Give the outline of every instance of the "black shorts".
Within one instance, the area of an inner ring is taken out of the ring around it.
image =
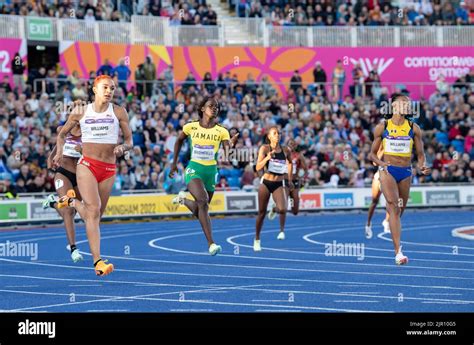
[[[73,187],[73,188],[77,187],[77,183],[76,174],[69,171],[61,167],[59,167],[54,171],[57,173],[59,173],[63,175],[68,178],[71,183]]]
[[[298,180],[292,180],[294,187],[294,189],[298,189],[302,188],[300,186],[300,180],[296,179]],[[289,183],[287,179],[285,179],[286,186],[289,186]]]
[[[279,181],[271,181],[264,179],[262,179],[261,183],[265,185],[268,189],[271,194],[279,188],[281,187],[285,187],[286,185],[285,180]]]

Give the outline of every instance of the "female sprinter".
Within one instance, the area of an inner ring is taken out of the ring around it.
[[[303,155],[300,151],[294,139],[290,139],[288,142],[288,147],[291,153],[292,171],[294,189],[288,191],[291,200],[292,214],[297,215],[299,211],[299,190],[303,187],[304,183],[304,179],[306,179],[308,175],[308,171],[305,159]]]
[[[271,127],[266,137],[266,143],[260,147],[256,166],[257,171],[265,169],[258,192],[258,215],[256,221],[256,236],[253,247],[254,251],[261,251],[260,233],[262,228],[270,196],[272,196],[276,204],[275,212],[280,214],[280,231],[277,238],[281,241],[285,239],[284,229],[286,217],[287,203],[284,174],[288,173],[288,182],[291,192],[293,189],[293,169],[290,154],[290,149],[282,147],[279,143],[280,139],[280,134],[277,127]]]
[[[81,155],[81,131],[79,125],[73,127],[66,137],[63,149],[63,158],[60,166],[54,169],[55,174],[54,179],[55,188],[60,198],[65,196],[68,190],[73,189],[78,199],[81,200],[79,191],[77,187],[76,170],[77,162]],[[50,207],[55,209],[63,219],[65,225],[67,238],[71,253],[71,257],[74,263],[80,262],[83,258],[76,245],[75,232],[75,221],[74,223],[75,210],[70,208],[63,208],[59,209],[53,193],[43,202],[43,209]],[[57,151],[55,146],[49,156],[47,162],[48,168],[52,170],[53,166],[52,161]],[[59,134],[63,126],[59,126],[57,130]]]
[[[396,256],[395,259],[396,264],[400,265],[408,263],[408,258],[402,253],[400,244],[401,230],[401,223],[400,221],[401,209],[405,207],[408,200],[412,174],[411,159],[413,144],[414,142],[417,156],[418,167],[422,174],[426,175],[430,174],[430,168],[426,167],[425,162],[425,157],[422,138],[422,133],[420,127],[404,117],[409,115],[410,104],[410,100],[407,96],[399,94],[394,94],[391,99],[392,109],[393,114],[392,118],[377,125],[374,134],[374,140],[369,158],[379,166],[379,172],[382,192],[386,200],[386,208],[389,214],[389,225],[392,236]],[[377,158],[377,153],[381,143],[384,151],[382,159]]]
[[[365,235],[367,239],[371,239],[373,236],[373,234],[371,222],[375,209],[378,204],[382,192],[381,189],[379,175],[379,170],[374,175],[372,182],[372,201],[369,207],[368,212],[368,216],[367,223],[365,227]],[[388,211],[385,218],[382,223],[384,230],[384,232],[389,233],[390,231],[388,220],[389,216]],[[383,155],[383,148],[381,144],[377,153],[377,158],[381,159]]]
[[[185,181],[188,189],[195,200],[185,199],[186,194],[182,191],[173,199],[172,203],[184,205],[191,211],[194,216],[198,218],[207,240],[209,253],[213,256],[221,252],[222,247],[213,242],[211,224],[208,209],[215,190],[216,179],[217,175],[217,156],[221,142],[224,147],[224,152],[228,152],[229,148],[234,146],[238,136],[237,134],[231,138],[227,129],[217,123],[217,119],[220,109],[218,101],[210,96],[206,96],[202,101],[197,108],[200,120],[187,123],[183,126],[183,130],[179,135],[175,144],[173,160],[169,176],[172,178],[177,171],[177,164],[180,151],[184,141],[188,139],[190,143],[191,151],[191,159],[185,170]]]
[[[100,219],[105,209],[115,180],[116,166],[116,158],[133,148],[132,135],[129,125],[129,116],[124,108],[111,103],[116,86],[109,76],[103,75],[96,78],[93,85],[93,91],[95,95],[95,101],[87,106],[84,112],[77,108],[73,111],[59,134],[57,141],[57,153],[53,160],[56,165],[60,165],[64,154],[63,149],[66,136],[75,126],[80,125],[82,137],[82,156],[79,160],[76,171],[78,185],[82,198],[82,202],[75,202],[75,194],[73,190],[68,191],[67,195],[59,200],[58,208],[70,206],[75,208],[85,222],[87,234],[94,264],[96,274],[100,276],[109,274],[113,271],[114,266],[103,261],[100,255]],[[121,128],[124,139],[124,144],[118,146],[119,132]]]

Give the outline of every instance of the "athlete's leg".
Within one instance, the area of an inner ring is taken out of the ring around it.
[[[70,246],[76,245],[75,231],[75,227],[74,218],[75,212],[73,208],[66,207],[59,209],[56,206],[56,210],[63,219],[65,226],[67,239]],[[68,190],[73,189],[72,184],[68,178],[60,173],[56,173],[54,179],[55,186],[59,197],[65,196]]]
[[[286,219],[287,205],[286,188],[284,187],[278,187],[272,194],[273,199],[275,200],[276,206],[276,212],[279,213],[280,217],[280,232],[283,232],[284,230],[285,223]]]
[[[401,207],[400,217],[402,216],[407,204],[407,202],[409,198],[411,182],[411,177],[403,180],[398,184],[399,194],[403,202],[403,204]]]
[[[194,217],[198,218],[198,207],[195,201],[190,199],[185,198],[183,202],[184,206],[186,206],[192,213]]]
[[[258,214],[256,220],[256,240],[260,240],[260,235],[267,209],[270,197],[270,193],[267,187],[262,182],[259,187],[258,194]]]
[[[115,181],[115,175],[113,175],[113,176],[99,183],[98,187],[100,199],[100,216],[101,218],[105,210]]]
[[[292,200],[292,213],[296,216],[299,212],[299,190],[297,187],[290,192],[290,197]]]
[[[81,193],[82,198],[82,202],[75,201],[73,205],[85,222],[86,231],[94,264],[100,259],[100,227],[99,227],[101,211],[101,200],[99,194],[99,186],[95,177],[89,169],[82,165],[78,165],[76,169],[78,187]]]
[[[378,179],[374,178],[372,182],[372,200],[368,210],[368,214],[367,225],[370,226],[371,224],[371,220],[373,216],[375,210],[380,198],[381,193],[380,186],[380,182]]]
[[[380,178],[382,186],[382,192],[386,200],[386,208],[389,214],[389,223],[394,246],[395,252],[397,254],[400,248],[400,232],[401,228],[400,219],[401,206],[398,186],[394,178],[391,174],[384,170],[385,171],[380,172]]]
[[[195,178],[190,181],[188,185],[188,189],[191,194],[195,200],[195,204],[197,208],[197,216],[204,232],[209,246],[214,242],[212,238],[212,231],[210,218],[208,213],[209,205],[208,206],[209,199],[208,194],[206,190],[202,180],[197,178]]]
[[[198,218],[198,208],[195,200],[193,200],[185,198],[183,201],[183,205],[187,207],[192,213],[194,217]],[[209,205],[211,201],[214,194],[214,192],[207,191],[208,195]]]

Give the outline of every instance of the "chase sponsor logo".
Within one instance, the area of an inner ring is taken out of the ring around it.
[[[352,207],[354,203],[353,200],[353,193],[327,193],[325,194],[324,195],[324,206],[328,208],[337,207]]]

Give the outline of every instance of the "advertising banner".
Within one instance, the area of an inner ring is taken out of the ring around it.
[[[456,205],[460,204],[460,195],[459,190],[453,190],[429,191],[426,192],[427,204],[430,205]]]
[[[354,206],[353,193],[324,193],[324,207],[327,208],[349,208]]]
[[[300,193],[300,210],[305,210],[320,209],[321,207],[321,193],[311,192]]]
[[[30,211],[30,215],[31,219],[60,219],[60,217],[56,210],[51,208],[43,209],[42,204],[41,202],[31,202],[29,203]]]
[[[26,45],[26,40],[16,39],[0,39],[0,80],[3,81],[3,77],[7,74],[10,78],[10,84],[13,89],[12,66],[12,62],[16,53],[18,52],[26,64],[26,56],[27,52]]]
[[[0,205],[0,220],[26,220],[28,217],[27,206],[27,202],[18,202],[14,203],[6,202],[2,202]]]
[[[257,211],[257,197],[255,193],[249,193],[247,194],[235,195],[229,194],[231,195],[226,195],[227,209],[229,211]]]
[[[176,214],[189,214],[190,212],[185,206],[172,204],[172,200],[176,195],[137,195],[135,196],[112,196],[109,200],[104,216],[129,216],[143,215]],[[225,204],[224,195],[221,193],[216,193],[213,197],[209,208],[210,212],[221,212],[225,210]],[[189,194],[188,198],[193,199]]]
[[[169,47],[153,45],[132,45],[84,42],[62,41],[60,45],[60,63],[69,74],[76,70],[82,78],[88,78],[89,72],[98,70],[106,58],[115,67],[119,60],[125,58],[125,62],[132,72],[130,80],[134,80],[135,71],[138,65],[144,62],[147,56],[151,57],[159,76],[169,65],[173,66],[174,80],[178,82],[185,80],[190,72],[197,81],[202,81],[205,73],[210,72],[213,80],[216,80],[219,74],[229,72],[243,82],[250,72],[257,82],[265,76],[280,95],[286,97],[290,80],[295,70],[299,72],[304,83],[314,83],[313,71],[316,62],[320,62],[326,73],[328,82],[332,82],[332,74],[339,59],[346,75],[343,93],[348,95],[350,86],[353,85],[352,71],[357,63],[361,68],[366,78],[373,69],[378,72],[383,86],[387,86],[393,92],[397,86],[409,89],[412,98],[417,99],[422,95],[427,99],[435,90],[435,83],[442,73],[448,83],[454,82],[458,77],[467,73],[474,67],[474,49],[470,47],[384,47],[383,49],[367,47],[356,48],[346,47],[341,48],[261,47]]]

